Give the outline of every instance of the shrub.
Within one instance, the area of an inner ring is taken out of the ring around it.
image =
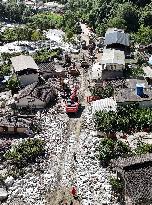
[[[5,159],[10,161],[10,163],[18,167],[23,167],[29,163],[29,162],[33,162],[40,156],[44,155],[45,152],[44,143],[42,140],[38,139],[28,139],[24,141],[18,145],[14,146],[12,149],[5,153],[4,158],[5,156]]]
[[[105,86],[104,88],[102,87],[98,87],[100,88],[95,87],[90,90],[92,95],[94,96],[98,96],[102,99],[111,97],[113,94],[113,87],[110,85]]]
[[[106,138],[107,139],[102,140],[99,147],[100,159],[100,160],[106,164],[108,164],[108,162],[112,159],[117,159],[119,157],[125,157],[131,154],[131,150],[130,150],[129,146],[121,141],[117,140],[118,141],[110,139]]]
[[[123,188],[123,184],[122,183],[119,179],[111,177],[109,181],[111,186],[112,186],[112,190],[118,193],[120,193],[121,192]]]
[[[148,153],[152,153],[152,144],[140,143],[137,145],[137,147],[134,151],[136,155],[139,155]]]

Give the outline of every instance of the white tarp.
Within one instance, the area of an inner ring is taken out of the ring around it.
[[[116,101],[111,97],[112,98],[107,98],[94,101],[91,103],[92,108],[92,112],[93,114],[97,111],[105,111],[107,112],[112,111],[116,111],[117,105]]]

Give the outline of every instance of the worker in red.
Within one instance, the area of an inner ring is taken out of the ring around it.
[[[74,198],[77,197],[77,192],[76,187],[72,187],[72,191],[71,192]]]

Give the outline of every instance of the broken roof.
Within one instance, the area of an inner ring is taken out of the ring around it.
[[[27,127],[28,128],[31,122],[31,121],[21,118],[17,118],[11,117],[8,118],[4,117],[0,117],[0,126],[13,127]]]
[[[39,70],[40,72],[45,73],[53,73],[51,72],[55,71],[55,67],[54,63],[50,62],[48,63],[42,63],[38,64]]]
[[[125,56],[124,51],[117,50],[113,49],[105,49],[104,48],[103,53],[101,60],[101,64],[116,64],[125,65]]]
[[[149,154],[144,154],[140,156],[136,156],[127,158],[121,158],[117,160],[112,160],[111,164],[115,171],[116,170],[123,175],[121,176],[124,178],[126,185],[126,189],[127,193],[132,200],[132,201],[137,202],[141,201],[146,203],[147,202],[152,201],[152,157],[152,153],[147,153]]]
[[[24,70],[29,69],[39,70],[39,69],[33,58],[30,56],[21,55],[19,56],[13,57],[10,59],[12,63],[13,67],[15,71],[15,72]]]
[[[129,35],[126,33],[124,33],[124,30],[122,30],[114,28],[109,28],[106,33],[105,36],[105,38],[104,45],[117,44],[121,44],[127,46],[129,46]]]
[[[50,84],[38,85],[38,83],[36,82],[32,84],[27,86],[19,92],[18,97],[17,95],[17,99],[21,99],[22,98],[30,95],[30,96],[41,100],[45,102],[47,102],[49,97],[53,96],[52,97],[56,95],[56,89],[54,85]]]

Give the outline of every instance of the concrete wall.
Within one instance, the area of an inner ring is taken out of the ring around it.
[[[141,101],[143,102],[139,102],[139,106],[142,107],[152,107],[152,101]]]
[[[30,96],[26,96],[26,97],[19,99],[18,103],[16,105],[19,107],[25,107],[29,105],[30,106],[32,106],[38,108],[44,108],[46,104],[46,103],[36,98],[34,98]]]
[[[103,70],[102,73],[102,78],[103,80],[110,79],[122,78],[123,76],[123,71],[109,70]]]
[[[152,101],[144,101],[140,102],[136,102],[137,103],[139,103],[139,107],[146,107],[144,108],[148,107],[146,108],[151,107],[152,107]],[[135,102],[121,102],[123,103],[119,102],[119,104],[117,101],[117,105],[121,105],[119,106],[124,105],[135,103]]]
[[[27,129],[26,127],[21,127],[23,128],[17,128],[17,132],[20,133],[25,133]]]
[[[15,127],[8,127],[8,129],[6,133],[8,132],[9,133],[15,133],[13,132],[21,133],[25,133],[27,129],[26,127],[17,127],[15,131]],[[0,133],[3,133],[4,131],[3,127],[0,127]]]
[[[22,86],[25,86],[33,83],[38,81],[38,73],[34,74],[31,74],[18,76],[18,78],[20,81]]]

